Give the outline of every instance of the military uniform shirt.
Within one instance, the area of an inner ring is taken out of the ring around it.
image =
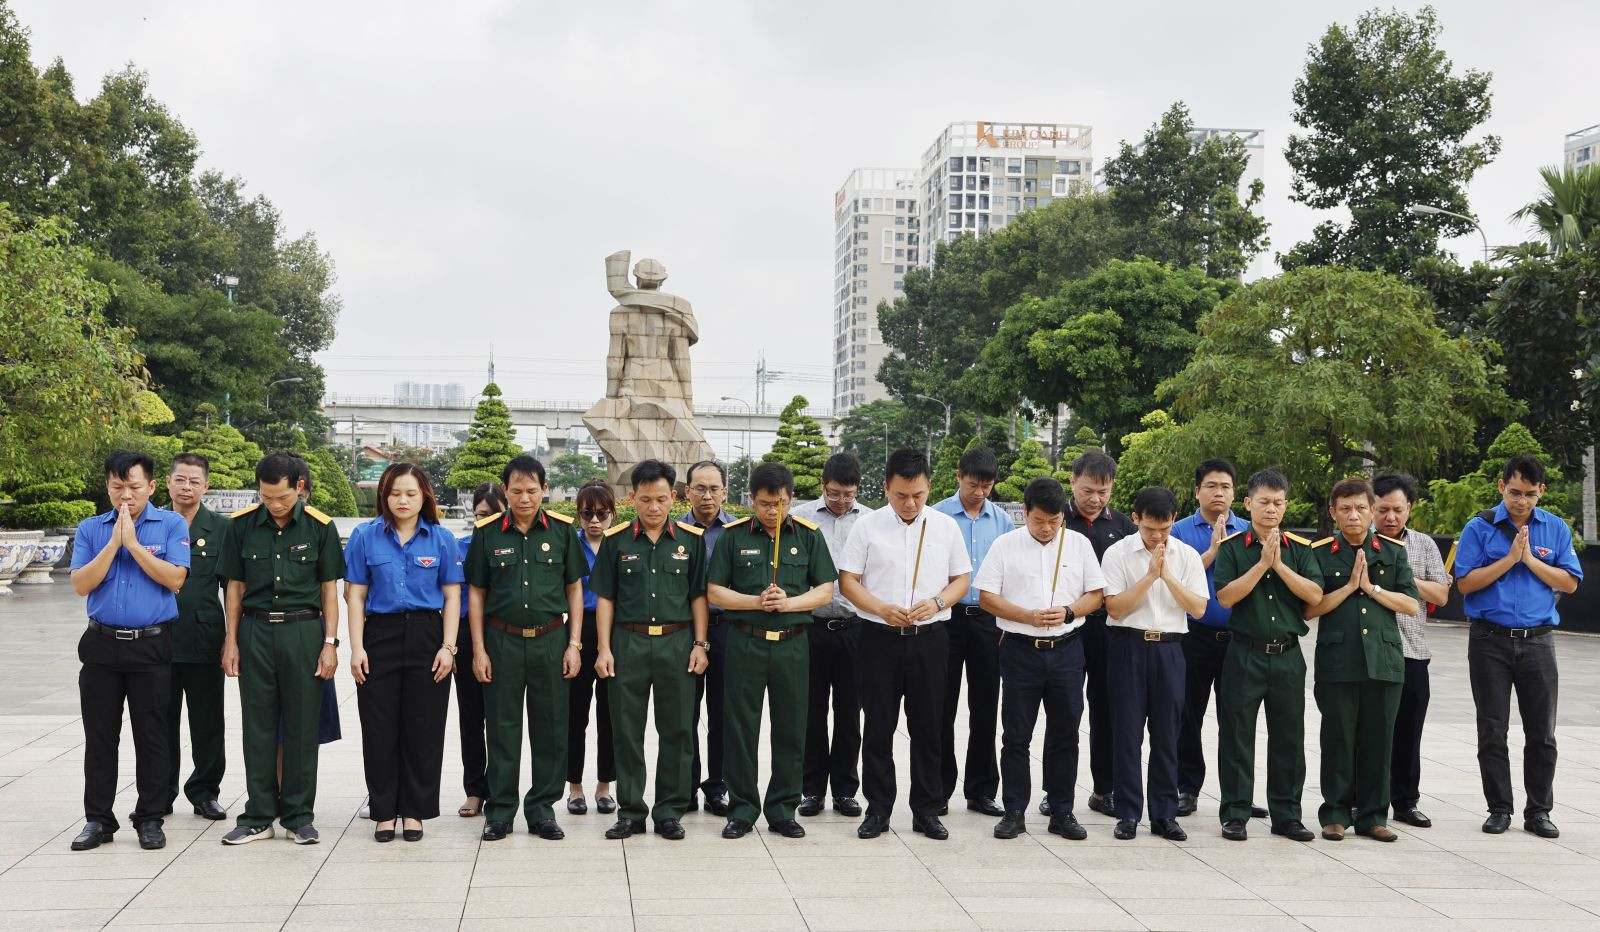
[[[1304,619],[1305,604],[1294,594],[1275,570],[1268,570],[1249,594],[1232,607],[1228,629],[1251,640],[1263,642],[1281,641],[1306,634],[1309,629]],[[1259,562],[1261,543],[1253,528],[1223,540],[1213,565],[1215,589],[1221,591]],[[1279,529],[1282,559],[1292,570],[1321,588],[1324,578],[1308,541]]]
[[[412,537],[402,545],[396,532],[383,517],[378,517],[356,526],[344,550],[348,583],[367,586],[365,610],[369,615],[413,611],[441,611],[444,606],[444,586],[462,584],[463,577],[458,544],[454,536],[440,525],[419,519]]]
[[[215,663],[219,658],[225,634],[225,614],[220,594],[226,582],[218,576],[217,568],[228,527],[229,519],[201,505],[189,527],[190,549],[190,571],[177,597],[178,621],[174,626],[173,661],[180,663]]]
[[[651,540],[638,519],[608,530],[589,577],[589,585],[596,595],[614,601],[614,622],[662,625],[692,621],[691,602],[706,592],[706,556],[698,529],[671,520],[667,521],[656,542]]]
[[[1358,590],[1318,620],[1316,675],[1318,682],[1358,682],[1366,680],[1399,683],[1405,682],[1402,642],[1395,612],[1383,606],[1374,598]],[[1417,592],[1404,543],[1369,532],[1362,544],[1354,547],[1341,534],[1319,541],[1312,547],[1322,573],[1324,593],[1336,590],[1350,581],[1357,549],[1366,551],[1369,581],[1383,589],[1416,598]]]
[[[226,580],[244,582],[243,609],[262,612],[322,611],[321,584],[343,578],[345,567],[338,531],[326,513],[297,501],[283,527],[278,526],[265,506],[258,504],[234,513],[218,565],[218,573]]]
[[[582,579],[588,567],[575,537],[572,519],[540,508],[526,534],[519,530],[509,511],[478,521],[465,565],[465,579],[471,586],[485,590],[485,616],[516,627],[536,629],[569,612],[565,587]]]
[[[834,582],[838,576],[825,539],[818,529],[791,516],[785,517],[776,541],[758,521],[748,518],[727,524],[711,557],[706,580],[744,595],[759,595],[775,581],[790,598],[802,595],[821,584]],[[726,610],[724,617],[764,629],[788,628],[813,621],[810,612],[771,613],[758,610]],[[775,575],[773,561],[775,543],[779,552]]]
[[[177,598],[173,592],[150,577],[124,547],[118,547],[102,581],[87,597],[87,611],[89,618],[101,624],[116,627],[139,628],[173,620],[178,614]],[[190,564],[189,528],[180,515],[148,503],[134,520],[137,541],[151,556],[186,569]],[[76,571],[92,562],[111,539],[120,510],[113,510],[83,521],[76,530],[71,568]]]

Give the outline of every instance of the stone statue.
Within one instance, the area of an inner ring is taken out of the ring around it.
[[[667,277],[665,267],[655,259],[642,259],[634,268],[637,288],[628,279],[629,251],[621,251],[606,257],[607,287],[619,304],[611,311],[606,396],[583,415],[584,424],[606,455],[609,481],[620,490],[626,486],[631,469],[644,459],[657,458],[678,468],[680,477],[691,463],[715,457],[712,449],[693,418],[692,383],[689,350],[698,340],[698,327],[689,301],[660,290]]]

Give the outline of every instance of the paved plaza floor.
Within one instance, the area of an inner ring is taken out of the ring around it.
[[[952,839],[938,843],[912,833],[903,802],[891,833],[870,842],[855,838],[856,821],[830,813],[805,821],[809,837],[792,841],[760,831],[735,842],[719,838],[721,820],[697,812],[685,818],[688,840],[672,843],[651,834],[616,843],[603,838],[610,816],[563,817],[567,839],[549,843],[523,833],[496,843],[480,843],[481,820],[453,815],[461,799],[454,717],[449,730],[441,812],[421,843],[376,844],[357,812],[365,795],[354,685],[342,660],[338,682],[345,739],[323,748],[317,809],[322,844],[303,848],[278,839],[233,849],[217,843],[233,822],[208,823],[183,808],[167,822],[168,848],[142,852],[127,825],[110,846],[75,854],[67,846],[81,826],[83,736],[78,716],[76,643],[83,626],[82,603],[60,577],[51,587],[19,587],[0,611],[0,929],[88,929],[125,926],[354,929],[738,930],[1149,929],[1258,930],[1600,929],[1600,639],[1562,635],[1558,646],[1563,682],[1554,819],[1564,834],[1553,842],[1514,829],[1502,836],[1484,835],[1463,628],[1433,629],[1433,702],[1426,733],[1422,808],[1436,823],[1425,831],[1397,824],[1398,844],[1361,839],[1300,844],[1270,835],[1266,821],[1252,821],[1248,843],[1229,843],[1219,837],[1213,779],[1196,815],[1184,820],[1190,841],[1113,840],[1110,820],[1085,808],[1087,760],[1080,766],[1078,814],[1091,836],[1076,843],[1045,833],[1045,819],[1030,813],[1030,834],[1008,842],[990,836],[994,820],[957,808],[946,820]],[[236,814],[243,796],[237,691],[229,684],[229,768],[221,802]],[[1307,685],[1307,822],[1318,804],[1315,706]],[[117,812],[124,816],[133,803],[131,738],[125,730]],[[1520,732],[1513,728],[1513,770],[1520,788]],[[903,800],[907,754],[902,734],[899,754]]]

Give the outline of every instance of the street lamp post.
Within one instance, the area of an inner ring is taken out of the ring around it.
[[[736,402],[744,406],[746,410],[746,423],[744,456],[746,460],[746,495],[748,492],[751,470],[751,462],[753,458],[750,454],[753,412],[753,406],[743,399],[732,396],[721,396],[722,401]]]
[[[951,413],[952,405],[941,400],[925,394],[917,394],[915,397],[926,400],[932,401],[940,405],[944,408],[944,436],[949,438],[951,429]]]
[[[265,408],[267,413],[270,414],[270,401],[271,389],[278,384],[293,383],[299,383],[305,380],[301,377],[291,377],[270,382],[267,387]]]
[[[1490,249],[1486,234],[1481,226],[1475,218],[1431,205],[1419,204],[1414,204],[1407,207],[1407,212],[1414,216],[1427,216],[1442,215],[1464,220],[1472,224],[1480,234],[1483,241],[1484,259],[1486,265],[1490,260]]]

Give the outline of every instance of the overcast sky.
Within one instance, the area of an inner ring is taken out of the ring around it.
[[[336,260],[345,308],[336,342],[322,358],[332,392],[388,394],[395,380],[460,381],[477,392],[492,343],[507,396],[593,400],[603,388],[607,323],[602,257],[620,248],[664,262],[670,291],[690,299],[702,325],[695,361],[697,401],[753,396],[757,353],[774,368],[811,378],[772,387],[770,401],[801,391],[821,406],[829,401],[833,194],[855,166],[913,166],[946,123],[970,120],[1089,123],[1097,165],[1181,97],[1199,125],[1266,129],[1266,213],[1274,252],[1288,249],[1318,222],[1316,213],[1289,202],[1283,145],[1292,128],[1290,91],[1311,45],[1331,21],[1351,22],[1367,4],[1342,2],[1011,4],[850,2],[539,3],[486,0],[431,2],[120,0],[11,0],[31,34],[36,65],[62,55],[86,97],[104,74],[130,61],[150,73],[152,91],[199,136],[204,167],[239,175],[278,206],[291,234],[311,229]],[[1564,134],[1600,121],[1592,50],[1600,31],[1600,3],[1440,2],[1444,46],[1456,66],[1493,72],[1494,113],[1486,129],[1503,137],[1502,155],[1473,182],[1470,199],[1495,245],[1522,238],[1508,214],[1537,194],[1537,168],[1560,161]],[[1471,257],[1481,248],[1477,235],[1449,245]]]

